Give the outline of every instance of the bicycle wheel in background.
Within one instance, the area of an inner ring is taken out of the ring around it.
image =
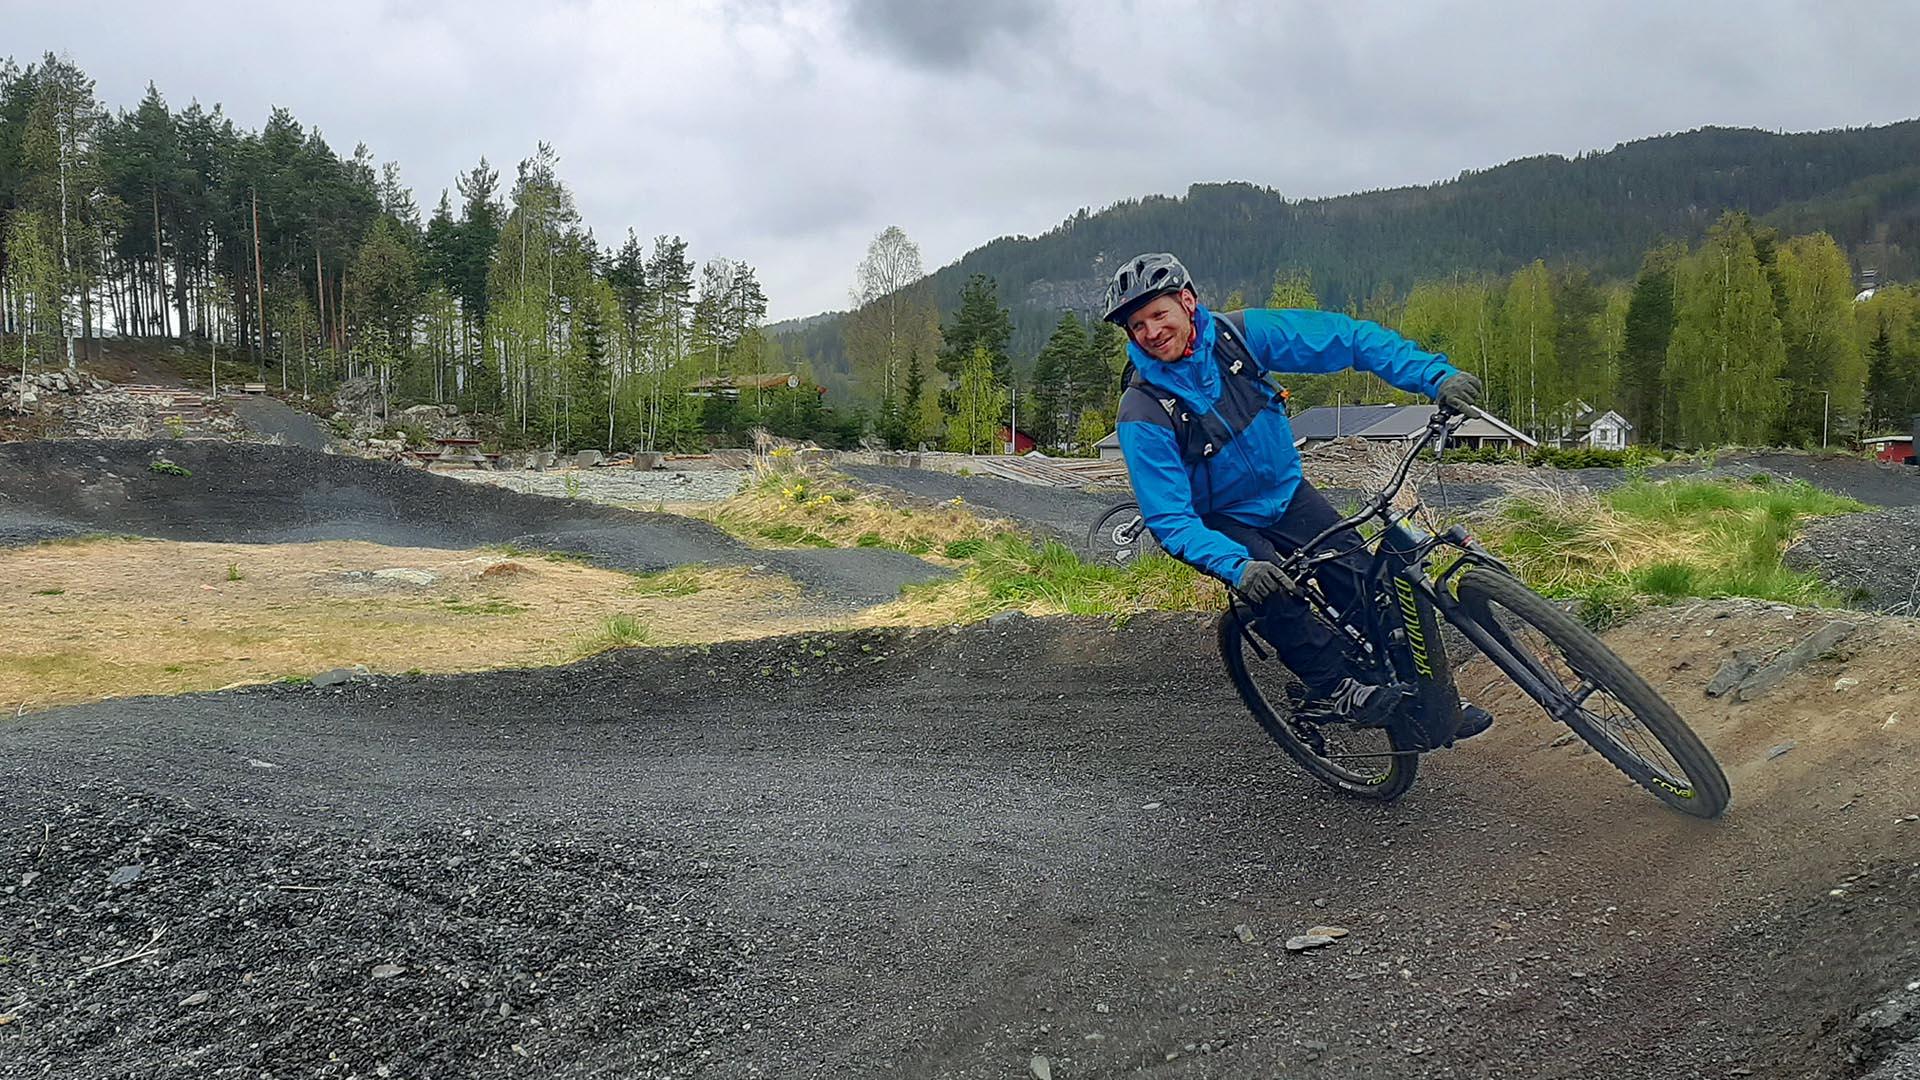
[[[1393,729],[1334,724],[1316,725],[1296,723],[1285,690],[1293,675],[1276,657],[1261,658],[1245,638],[1251,631],[1252,613],[1236,603],[1217,619],[1218,646],[1236,690],[1263,730],[1312,776],[1336,790],[1365,799],[1391,802],[1413,787],[1420,755],[1403,747]]]
[[[1713,818],[1724,812],[1730,797],[1729,785],[1718,763],[1669,703],[1581,623],[1505,572],[1476,567],[1462,574],[1456,591],[1466,614],[1484,627],[1547,685],[1564,691],[1559,699],[1539,701],[1549,714],[1563,721],[1627,776],[1678,810],[1698,817]]]
[[[1098,519],[1088,534],[1088,558],[1093,563],[1125,565],[1142,556],[1158,553],[1161,549],[1148,529],[1136,503],[1126,502],[1111,507]]]

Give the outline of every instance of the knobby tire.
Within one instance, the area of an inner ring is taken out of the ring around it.
[[[1405,794],[1415,783],[1420,755],[1408,748],[1396,726],[1380,730],[1394,753],[1386,761],[1385,771],[1376,776],[1362,774],[1320,756],[1290,723],[1291,706],[1271,701],[1255,679],[1252,665],[1262,663],[1280,668],[1278,658],[1249,657],[1245,635],[1252,632],[1252,613],[1236,603],[1218,617],[1216,631],[1220,653],[1238,694],[1265,733],[1315,779],[1347,795],[1387,803]]]
[[[1630,779],[1679,811],[1701,818],[1715,818],[1725,810],[1731,796],[1728,782],[1716,759],[1664,698],[1581,623],[1507,573],[1476,566],[1460,576],[1456,592],[1465,613],[1549,682],[1565,685],[1566,680],[1540,661],[1534,650],[1514,641],[1495,608],[1500,609],[1539,633],[1556,650],[1569,672],[1612,698],[1653,738],[1683,775],[1677,777],[1640,738],[1627,725],[1593,715],[1590,710],[1567,711],[1560,719]],[[1539,700],[1551,716],[1555,702]]]

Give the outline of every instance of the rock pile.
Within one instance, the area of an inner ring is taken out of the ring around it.
[[[403,409],[390,409],[382,400],[377,382],[366,377],[344,381],[334,394],[335,410],[328,418],[340,440],[349,451],[368,457],[390,459],[404,453],[410,441],[417,446],[436,438],[472,438],[473,433],[468,419],[455,404],[422,404]]]
[[[21,374],[16,373],[0,378],[0,412],[19,414],[30,413],[55,403],[52,399],[63,396],[70,397],[111,390],[111,385],[82,372],[70,375],[63,371]]]
[[[36,437],[124,439],[189,438],[246,439],[247,428],[222,405],[207,403],[199,392],[189,388],[123,387],[97,378],[84,372],[55,371],[0,377],[0,416],[32,421]]]
[[[1815,520],[1807,524],[1800,539],[1785,553],[1784,562],[1792,569],[1814,573],[1844,596],[1854,606],[1884,614],[1920,616],[1920,507],[1898,507]]]

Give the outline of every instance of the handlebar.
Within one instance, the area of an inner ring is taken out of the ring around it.
[[[1422,436],[1416,439],[1400,462],[1388,484],[1369,499],[1358,512],[1331,525],[1299,547],[1294,555],[1281,564],[1290,577],[1297,577],[1301,569],[1311,561],[1317,549],[1332,536],[1382,514],[1405,483],[1412,466],[1420,453],[1465,422],[1469,416],[1438,404]]]

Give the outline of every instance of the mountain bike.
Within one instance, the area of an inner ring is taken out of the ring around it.
[[[1102,513],[1088,533],[1087,548],[1091,560],[1097,563],[1116,563],[1123,566],[1141,557],[1157,553],[1162,550],[1148,528],[1136,502],[1127,501],[1116,504]]]
[[[1710,819],[1725,811],[1731,792],[1720,765],[1667,701],[1578,620],[1528,587],[1458,524],[1436,535],[1423,532],[1412,519],[1419,507],[1396,511],[1392,504],[1418,457],[1431,446],[1439,450],[1464,416],[1437,408],[1423,435],[1416,437],[1387,485],[1351,515],[1326,529],[1280,564],[1289,588],[1335,635],[1355,676],[1401,696],[1392,718],[1379,727],[1303,720],[1287,700],[1291,677],[1263,645],[1256,612],[1235,592],[1217,623],[1218,646],[1239,695],[1267,734],[1316,779],[1350,795],[1380,801],[1394,800],[1412,788],[1423,753],[1450,746],[1461,703],[1441,635],[1443,618],[1545,710],[1641,787],[1683,813]],[[1355,612],[1339,612],[1328,601],[1319,581],[1324,566],[1359,549],[1367,553],[1366,593],[1372,602]],[[1371,525],[1371,537],[1342,548],[1336,538]]]

